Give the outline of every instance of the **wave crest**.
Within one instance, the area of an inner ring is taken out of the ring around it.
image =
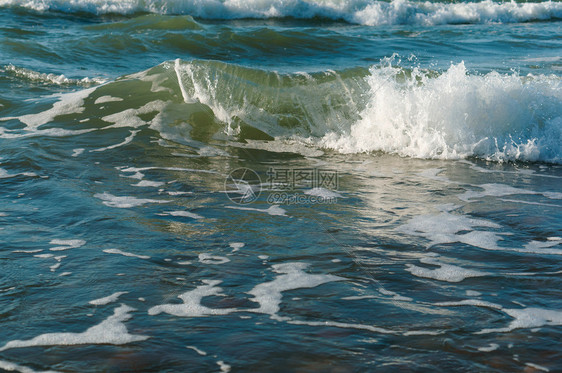
[[[462,24],[469,23],[506,23],[561,20],[562,16],[562,3],[549,1],[528,3],[508,2],[496,2],[489,0],[478,2],[422,2],[407,0],[380,1],[370,0],[320,0],[316,1],[300,0],[28,0],[24,2],[17,0],[0,0],[0,6],[17,6],[39,11],[58,11],[72,13],[84,12],[98,15],[111,13],[118,14],[152,13],[182,15],[189,15],[202,19],[285,18],[309,19],[320,18],[372,26],[405,24],[412,25]]]
[[[380,151],[421,158],[454,159],[475,156],[490,160],[503,161],[507,160],[542,161],[558,163],[562,162],[562,83],[558,76],[534,76],[504,75],[494,72],[483,75],[468,74],[463,62],[452,66],[440,76],[417,69],[408,74],[402,69],[388,65],[382,68],[372,68],[368,80],[370,87],[368,106],[360,113],[361,119],[352,125],[348,131],[343,133],[331,132],[322,138],[320,145],[346,153]]]
[[[562,163],[562,79],[554,75],[537,75],[501,74],[494,71],[487,74],[469,73],[462,62],[443,72],[431,71],[418,68],[408,69],[398,66],[395,58],[389,58],[368,70],[358,69],[313,73],[280,74],[211,61],[177,62],[164,64],[169,70],[174,70],[179,85],[178,94],[189,105],[202,104],[211,110],[215,120],[227,124],[227,134],[238,134],[242,141],[252,138],[244,129],[251,128],[273,138],[290,139],[345,153],[373,152],[378,151],[420,158],[456,159],[474,156],[489,160],[502,161],[514,160]]]

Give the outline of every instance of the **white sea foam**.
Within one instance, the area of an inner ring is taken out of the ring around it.
[[[231,242],[233,243],[229,243],[229,245],[232,249],[231,253],[232,252],[233,253],[238,251],[245,246],[245,243],[235,242]]]
[[[277,205],[271,205],[269,208],[265,209],[252,208],[248,207],[236,206],[225,206],[226,208],[242,210],[249,211],[253,211],[264,212],[270,215],[275,216],[287,216],[286,214],[286,210]]]
[[[104,205],[111,207],[122,208],[129,208],[141,206],[148,203],[168,203],[169,201],[150,199],[142,199],[130,196],[115,196],[105,192],[103,193],[99,193],[94,195],[94,197],[102,200]]]
[[[28,367],[24,366],[4,360],[0,360],[0,369],[2,369],[6,371],[16,371],[22,373],[59,373],[56,371],[51,370],[47,371],[40,371],[34,370]]]
[[[409,297],[403,296],[393,291],[388,290],[382,287],[381,286],[378,290],[380,293],[386,296],[390,296],[392,300],[397,301],[404,301],[408,302],[413,300],[413,299]]]
[[[316,187],[309,190],[304,191],[304,194],[318,197],[328,199],[340,198],[342,195],[334,191],[324,188],[320,187]]]
[[[179,211],[170,211],[162,213],[164,214],[176,217],[185,217],[195,219],[203,219],[204,217],[198,214],[187,211],[181,210]]]
[[[123,99],[118,97],[106,96],[101,96],[95,100],[94,104],[99,104],[111,102],[118,102],[123,101]]]
[[[130,135],[127,137],[121,142],[120,143],[105,147],[96,149],[90,150],[90,152],[102,152],[108,150],[114,149],[128,144],[132,142],[134,138],[139,131],[135,130],[136,131],[130,131]]]
[[[106,305],[110,303],[116,302],[120,296],[129,293],[125,291],[123,292],[117,292],[113,294],[106,297],[105,297],[90,301],[88,303],[92,305]]]
[[[443,302],[437,303],[434,305],[447,307],[456,306],[473,306],[489,308],[499,310],[513,318],[507,327],[501,328],[486,328],[476,333],[478,334],[485,334],[497,332],[509,332],[516,329],[529,329],[542,327],[546,325],[562,325],[562,311],[530,307],[517,309],[505,308],[497,304],[479,300],[470,299],[454,302]]]
[[[275,272],[279,274],[274,280],[256,285],[253,289],[247,293],[253,296],[252,300],[259,304],[259,308],[250,310],[254,312],[269,314],[273,318],[281,319],[277,314],[282,298],[282,292],[303,288],[313,288],[325,283],[343,280],[343,278],[334,275],[314,274],[309,274],[303,271],[308,265],[304,263],[285,263],[281,264],[277,264],[272,267]]]
[[[201,299],[207,296],[221,295],[221,288],[217,286],[222,282],[218,280],[203,280],[204,285],[202,285],[193,290],[184,293],[178,296],[183,302],[182,304],[167,304],[155,306],[148,310],[149,315],[157,315],[163,312],[172,315],[182,317],[198,317],[214,315],[224,315],[236,311],[236,309],[218,309],[206,307],[201,304]]]
[[[547,368],[543,366],[536,364],[527,362],[525,365],[536,370],[538,370],[546,372],[550,372],[550,369]]]
[[[459,196],[461,200],[469,202],[475,199],[480,198],[487,196],[500,197],[511,195],[542,195],[550,199],[562,199],[562,193],[552,192],[546,192],[542,193],[530,190],[512,187],[508,185],[502,184],[492,183],[486,184],[476,185],[476,186],[485,190],[479,191],[470,190]]]
[[[552,207],[558,208],[561,206],[554,204],[544,203],[528,201],[521,200],[509,199],[500,198],[501,201],[506,202],[516,203],[523,204],[539,206]]]
[[[121,249],[106,249],[102,252],[113,254],[116,254],[125,256],[130,257],[135,257],[141,259],[150,259],[150,256],[136,254],[120,250]]]
[[[433,258],[424,258],[420,260],[422,263],[434,265],[440,268],[432,269],[416,266],[417,265],[407,264],[406,270],[415,276],[449,282],[461,282],[467,278],[484,276],[489,275],[489,273],[475,270],[468,269],[449,264],[443,263]]]
[[[483,329],[480,334],[495,332],[509,332],[515,329],[522,328],[530,329],[540,327],[547,325],[562,325],[562,311],[552,310],[530,307],[531,308],[515,309],[502,309],[503,312],[514,318],[507,327],[494,329]]]
[[[220,370],[221,373],[227,373],[231,371],[231,366],[228,364],[224,363],[224,361],[220,360],[221,361],[217,361],[217,365],[219,366]]]
[[[406,336],[413,335],[436,335],[441,334],[441,332],[427,331],[421,330],[409,331],[400,333],[395,331],[372,325],[361,324],[353,323],[347,323],[331,321],[313,321],[291,320],[285,321],[290,324],[299,325],[319,326],[326,327],[334,327],[348,329],[353,329],[370,331],[375,333],[388,334],[401,334]]]
[[[77,149],[73,149],[73,152],[71,156],[73,157],[77,157],[82,154],[84,153],[85,149],[83,148],[75,148]]]
[[[114,314],[99,324],[92,327],[81,333],[51,333],[43,334],[29,340],[14,340],[7,343],[0,349],[1,352],[9,349],[39,346],[72,345],[93,344],[109,344],[120,345],[139,341],[143,341],[149,338],[149,336],[129,334],[124,322],[131,318],[130,312],[136,310],[126,305],[122,305],[114,310]]]
[[[0,118],[1,121],[16,119],[18,120],[27,126],[26,130],[33,131],[42,125],[51,122],[56,117],[62,115],[81,113],[84,111],[84,99],[88,97],[96,88],[89,88],[69,93],[56,94],[54,97],[59,97],[59,101],[54,103],[51,108],[39,113],[23,115],[18,117],[8,117]]]
[[[231,261],[226,257],[213,255],[206,253],[202,253],[198,255],[199,262],[200,262],[204,264],[223,264]]]
[[[35,177],[37,176],[37,174],[29,172],[19,173],[14,174],[10,174],[9,172],[4,169],[0,168],[0,179],[10,178],[22,175],[22,176]]]
[[[411,235],[427,238],[430,242],[430,246],[434,245],[450,243],[462,243],[488,250],[502,251],[529,254],[556,255],[562,255],[562,249],[553,248],[561,243],[558,241],[532,241],[519,248],[517,247],[502,247],[498,244],[502,239],[502,233],[498,233],[481,229],[486,228],[501,228],[501,226],[488,220],[471,218],[464,215],[458,215],[447,212],[444,212],[436,215],[423,215],[417,216],[411,219],[405,224],[399,227],[398,231]]]
[[[16,253],[36,253],[41,252],[44,250],[42,249],[31,249],[27,250],[14,250],[11,252]]]
[[[186,346],[186,348],[191,349],[198,353],[198,354],[202,356],[206,356],[207,354],[206,352],[194,346]]]
[[[435,215],[422,215],[414,217],[404,225],[398,228],[399,231],[417,236],[421,236],[431,241],[431,245],[447,243],[462,242],[485,248],[497,248],[497,241],[501,239],[498,235],[492,232],[482,231],[478,230],[476,235],[470,235],[477,228],[501,228],[501,226],[493,222],[487,220],[470,218],[464,215],[458,215],[446,212]],[[458,232],[469,232],[462,234]]]
[[[113,123],[112,125],[105,128],[113,128],[130,127],[135,128],[143,126],[149,124],[138,116],[146,113],[147,114],[153,112],[159,112],[163,110],[166,105],[166,103],[160,100],[156,100],[148,103],[141,107],[137,109],[130,108],[123,111],[105,116],[101,118],[104,122]]]
[[[422,2],[407,0],[395,0],[390,2],[375,0],[322,0],[318,1],[296,0],[287,1],[279,0],[211,0],[189,1],[161,0],[29,0],[23,2],[18,0],[0,0],[0,6],[20,6],[39,11],[86,12],[96,14],[116,13],[127,14],[138,12],[148,12],[170,14],[187,14],[197,17],[213,19],[264,18],[291,17],[305,19],[317,17],[337,20],[341,19],[353,23],[368,25],[387,25],[402,24],[425,25],[474,23],[502,23],[555,20],[562,18],[562,6],[556,2],[525,3],[507,2],[499,3],[487,0],[479,2],[443,3]]]
[[[50,241],[51,246],[52,245],[58,245],[58,246],[50,248],[50,251],[62,251],[75,248],[78,248],[86,244],[86,241],[78,239],[68,240],[54,239]]]

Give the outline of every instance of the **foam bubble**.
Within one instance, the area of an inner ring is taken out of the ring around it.
[[[159,187],[165,184],[164,182],[151,181],[147,180],[142,180],[135,184],[131,184],[132,186],[141,187]]]
[[[546,372],[548,372],[551,370],[547,368],[537,364],[531,363],[527,362],[529,363],[525,363],[525,365],[534,369]]]
[[[203,306],[201,303],[202,298],[208,296],[216,296],[221,295],[221,288],[217,286],[222,282],[218,280],[203,280],[204,285],[202,285],[193,290],[184,293],[178,296],[183,302],[182,304],[167,304],[155,306],[148,310],[148,315],[157,315],[163,312],[172,315],[182,317],[200,317],[214,315],[225,315],[236,311],[236,309],[216,309]]]
[[[225,373],[226,373],[230,372],[231,368],[231,366],[225,363],[221,360],[222,361],[217,361],[217,366],[218,364],[220,368],[220,372]]]
[[[483,191],[475,191],[471,190],[466,192],[463,194],[458,196],[459,199],[469,202],[474,199],[481,198],[486,196],[501,197],[511,195],[531,194],[532,195],[541,193],[528,190],[512,187],[508,185],[491,183],[492,184],[488,184],[476,185],[480,188],[483,188]]]
[[[105,95],[107,96],[102,96],[97,98],[94,103],[95,105],[99,104],[111,102],[119,102],[124,100],[122,98],[109,96]]]
[[[199,257],[199,262],[200,262],[204,264],[223,264],[231,261],[227,257],[219,256],[212,255],[207,253],[200,253],[198,259]]]
[[[430,246],[434,245],[458,242],[488,250],[516,252],[526,254],[562,255],[562,249],[551,248],[559,244],[559,241],[532,241],[526,244],[522,248],[512,247],[502,247],[497,244],[502,239],[499,233],[482,230],[478,230],[475,228],[501,228],[501,226],[491,221],[480,219],[475,219],[462,215],[456,215],[448,212],[444,212],[436,215],[421,215],[413,218],[405,224],[399,227],[398,231],[411,235],[423,237],[430,241]]]
[[[120,345],[139,341],[143,341],[149,338],[149,336],[129,334],[124,322],[131,318],[130,312],[135,311],[135,309],[126,305],[122,305],[114,310],[114,314],[99,324],[92,327],[81,333],[51,333],[43,334],[29,340],[14,340],[7,343],[0,349],[1,352],[9,349],[39,346],[72,345],[93,344],[107,344]]]
[[[16,119],[18,120],[27,126],[26,130],[31,131],[35,130],[39,127],[54,120],[55,117],[62,115],[81,113],[86,109],[83,107],[84,99],[88,97],[97,88],[90,88],[69,93],[56,94],[55,97],[60,97],[59,101],[55,102],[51,108],[40,113],[23,115],[18,117],[8,117],[0,118],[0,121]]]
[[[122,208],[129,208],[141,206],[148,203],[168,203],[169,201],[150,199],[142,199],[129,196],[115,196],[106,192],[102,193],[94,194],[94,197],[102,200],[104,205],[111,207]]]
[[[562,311],[530,307],[518,309],[505,308],[497,304],[479,300],[470,299],[454,302],[442,302],[434,304],[437,306],[473,306],[489,308],[499,310],[513,318],[509,325],[503,328],[486,328],[476,333],[479,334],[485,334],[497,332],[509,332],[513,330],[523,328],[527,329],[538,328],[547,325],[553,325],[557,326],[562,325]]]
[[[468,278],[486,276],[490,273],[467,269],[457,266],[449,264],[446,264],[432,258],[425,258],[420,260],[422,263],[440,266],[436,269],[429,269],[410,264],[407,264],[406,270],[415,276],[449,282],[460,282]]]
[[[245,246],[245,243],[237,242],[228,243],[230,244],[228,245],[233,249],[232,252],[236,252],[237,251]]]
[[[126,252],[119,249],[106,249],[102,252],[113,254],[117,254],[129,257],[134,257],[142,259],[150,259],[150,256],[134,254],[135,253]]]
[[[59,373],[56,371],[51,370],[47,371],[40,371],[34,370],[28,367],[20,365],[4,360],[0,360],[0,369],[2,369],[8,371],[16,371],[22,373]]]
[[[309,274],[303,271],[308,265],[304,263],[284,263],[282,264],[277,264],[272,267],[273,271],[280,274],[274,280],[257,285],[247,293],[253,296],[252,300],[260,305],[258,309],[252,309],[253,312],[269,314],[273,318],[280,318],[277,314],[282,298],[282,292],[303,288],[313,288],[329,282],[344,280],[342,277],[331,275],[322,275]]]
[[[148,103],[137,109],[130,108],[123,111],[105,116],[101,118],[103,121],[114,124],[105,128],[116,128],[129,127],[136,128],[148,124],[147,122],[140,118],[140,115],[156,112],[157,113],[162,111],[166,106],[168,104],[160,100],[156,100]]]
[[[329,190],[325,188],[320,187],[316,187],[309,190],[304,191],[304,194],[323,198],[328,199],[338,198],[343,197],[338,193],[334,191]]]
[[[0,168],[0,179],[17,177],[18,176],[23,175],[21,176],[36,177],[37,175],[37,174],[29,172],[19,173],[15,174],[11,174],[7,171],[4,169]]]
[[[198,354],[202,356],[206,356],[207,354],[206,352],[194,346],[186,346],[186,348],[191,349],[198,353]]]
[[[530,307],[531,308],[517,309],[502,309],[503,312],[514,318],[507,327],[494,329],[483,329],[480,334],[495,332],[509,332],[515,329],[523,328],[527,329],[541,327],[547,325],[562,325],[562,313],[561,311]]]
[[[165,214],[176,217],[185,217],[195,219],[203,219],[204,217],[198,214],[187,211],[180,210],[182,211],[172,211],[162,213]]]
[[[78,239],[68,240],[54,239],[50,241],[50,244],[55,245],[60,245],[55,247],[50,248],[50,251],[62,251],[70,249],[77,248],[81,247],[86,244],[86,241]]]
[[[248,207],[236,206],[225,206],[226,208],[242,210],[249,211],[253,211],[264,212],[270,215],[275,216],[287,216],[286,214],[286,210],[277,205],[271,205],[269,208],[265,209],[252,208]]]
[[[130,135],[126,138],[120,143],[105,147],[96,149],[90,150],[90,152],[101,152],[113,149],[124,146],[132,142],[134,138],[139,131],[137,130],[135,131],[130,131]]]
[[[70,156],[74,157],[77,157],[82,154],[86,150],[83,148],[75,148],[77,149],[73,149],[73,154]]]
[[[125,291],[123,292],[117,292],[113,294],[106,297],[105,297],[90,301],[88,303],[92,305],[106,305],[110,303],[116,302],[120,296],[129,293]]]

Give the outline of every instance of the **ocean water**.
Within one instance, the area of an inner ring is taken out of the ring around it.
[[[377,372],[396,371],[533,372],[562,371],[562,33],[562,3],[557,1],[433,1],[393,0],[0,0],[0,370],[26,372],[160,371],[165,372]]]

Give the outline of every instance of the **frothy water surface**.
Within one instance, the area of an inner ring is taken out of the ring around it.
[[[562,323],[561,287],[562,125],[560,2],[546,2],[288,1],[0,1],[0,187],[0,261],[0,369],[11,371],[346,371],[428,370],[561,371],[559,342]]]

